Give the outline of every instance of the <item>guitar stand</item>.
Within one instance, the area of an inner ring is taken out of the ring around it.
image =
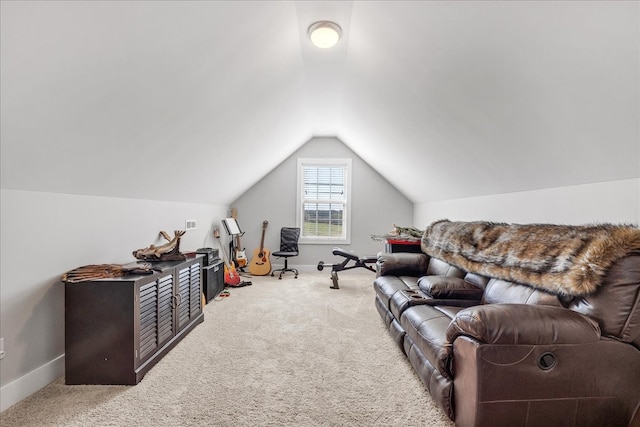
[[[333,255],[341,256],[345,258],[341,263],[335,264],[326,264],[322,261],[319,262],[317,266],[318,271],[322,271],[326,267],[332,266],[331,276],[332,282],[331,289],[339,289],[338,280],[338,272],[355,268],[364,268],[374,272],[377,270],[370,265],[377,261],[377,256],[369,256],[361,257],[337,247],[332,250]],[[351,265],[348,265],[351,260],[355,263]]]
[[[231,238],[229,244],[229,253],[231,254],[230,258],[234,263],[236,270],[245,273],[244,266],[240,267],[238,262],[236,258],[237,250],[240,249],[236,246],[235,241],[235,236],[237,235],[231,235]],[[244,231],[240,235],[240,236],[244,235]]]

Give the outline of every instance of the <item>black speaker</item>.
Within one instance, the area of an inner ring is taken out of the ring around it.
[[[220,259],[219,255],[219,251],[218,249],[208,248],[200,248],[196,250],[196,254],[201,254],[205,255],[203,259],[203,265],[206,266],[210,265],[214,263]]]

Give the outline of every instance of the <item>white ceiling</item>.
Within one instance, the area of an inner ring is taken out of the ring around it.
[[[261,1],[1,2],[1,188],[201,203],[229,204],[313,136],[337,136],[414,202],[422,202],[640,177],[640,2],[371,1]],[[313,48],[305,32],[312,22],[331,19],[343,28],[343,38],[333,50]]]

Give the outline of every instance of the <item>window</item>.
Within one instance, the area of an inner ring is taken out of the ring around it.
[[[350,199],[351,159],[298,159],[298,189],[296,222],[301,231],[300,242],[305,243],[332,244],[341,243],[346,244],[350,243]]]

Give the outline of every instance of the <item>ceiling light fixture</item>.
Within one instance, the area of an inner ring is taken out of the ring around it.
[[[340,26],[333,22],[327,21],[321,21],[313,23],[307,31],[312,42],[316,47],[325,49],[333,47],[338,41],[341,35],[341,30]]]

